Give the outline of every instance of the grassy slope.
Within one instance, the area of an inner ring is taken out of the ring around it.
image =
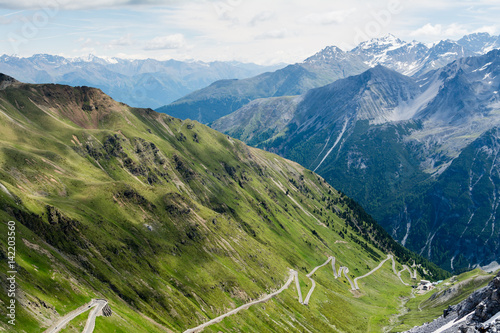
[[[47,85],[20,85],[0,92],[0,181],[15,198],[0,191],[0,234],[5,235],[7,220],[17,220],[17,254],[19,291],[18,332],[41,332],[56,318],[95,298],[107,298],[115,314],[109,318],[98,318],[96,332],[146,332],[183,331],[280,287],[288,276],[288,268],[299,269],[304,293],[308,291],[306,273],[333,255],[356,276],[363,275],[385,258],[385,253],[358,235],[358,231],[338,216],[353,216],[343,197],[316,175],[291,162],[265,152],[253,149],[197,123],[179,120],[147,110],[133,109],[115,102],[96,90]],[[387,263],[380,272],[361,281],[362,293],[353,298],[344,279],[336,280],[326,267],[316,273],[318,285],[308,308],[300,305],[293,286],[278,297],[227,319],[206,331],[231,330],[300,332],[306,327],[313,331],[378,331],[398,308],[398,295],[408,295],[411,289],[401,284]],[[0,251],[5,266],[6,242],[2,236]],[[6,269],[2,266],[0,272],[3,284]],[[0,301],[8,301],[2,292]],[[329,225],[320,227],[318,220]],[[0,316],[6,317],[2,306]]]

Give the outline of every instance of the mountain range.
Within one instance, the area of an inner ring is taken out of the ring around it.
[[[30,57],[21,57],[5,55],[0,56],[0,72],[15,77],[24,82],[31,83],[56,83],[74,86],[85,86],[98,87],[115,99],[121,102],[138,107],[156,108],[169,103],[191,92],[204,87],[215,81],[223,79],[246,78],[268,71],[274,71],[284,65],[264,66],[234,62],[215,62],[207,63],[199,61],[186,62],[173,60],[161,61],[152,59],[134,60],[116,58],[103,58],[92,55],[76,58],[67,58],[60,56],[44,54],[38,54]]]
[[[499,254],[499,214],[500,182],[498,164],[500,113],[500,50],[494,50],[484,55],[459,59],[441,68],[417,77],[410,77],[379,65],[361,74],[337,81],[329,85],[311,90],[301,96],[255,100],[234,113],[215,121],[211,127],[255,146],[277,153],[319,173],[332,185],[355,199],[371,214],[401,243],[447,269],[458,270],[487,265],[497,260]]]
[[[326,48],[301,63],[294,64],[272,73],[266,73],[252,78],[240,80],[228,80],[216,82],[205,88],[194,92],[176,101],[156,110],[183,119],[192,119],[204,123],[208,123],[233,112],[252,101],[260,98],[279,97],[305,94],[310,89],[320,87],[340,79],[359,74],[372,67],[380,65],[390,68],[402,74],[417,77],[421,76],[428,72],[444,66],[453,61],[464,57],[484,54],[492,50],[500,47],[500,36],[491,36],[487,33],[476,33],[462,37],[459,41],[445,40],[430,46],[415,41],[405,42],[390,34],[380,38],[376,38],[362,43],[350,51],[344,51],[334,46]]]
[[[438,280],[451,275],[399,244],[353,200],[328,185],[323,178],[295,163],[268,152],[253,148],[194,121],[184,121],[147,109],[133,108],[115,101],[98,89],[50,84],[26,84],[2,74],[0,81],[0,233],[7,235],[10,226],[15,226],[16,248],[16,332],[42,332],[54,327],[74,311],[81,311],[97,303],[107,306],[108,317],[98,317],[94,327],[100,332],[187,332],[205,323],[209,332],[233,330],[285,332],[320,331],[383,331],[384,326],[394,325],[390,317],[399,313],[402,297],[412,295],[411,284],[418,278]],[[6,237],[0,237],[1,286],[7,288],[7,263],[12,251]],[[66,325],[69,332],[81,332],[87,318],[83,313]],[[0,293],[1,304],[11,303],[7,293]],[[13,328],[1,320],[0,326],[8,332]],[[0,308],[0,315],[7,317],[6,306]],[[241,306],[249,308],[238,313]]]

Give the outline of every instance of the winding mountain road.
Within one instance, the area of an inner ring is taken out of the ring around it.
[[[97,300],[98,303],[90,313],[83,331],[81,332],[84,333],[91,333],[94,331],[96,318],[98,316],[102,313],[103,308],[108,304],[107,301],[103,300]]]
[[[381,268],[385,262],[392,259],[392,268],[395,275],[400,279],[403,284],[408,285],[400,278],[403,271],[408,270],[411,278],[415,278],[408,266],[403,265],[403,270],[396,272],[396,264],[392,255],[388,255],[378,266],[366,274],[362,276],[355,278],[353,282],[348,275],[349,271],[348,267],[340,266],[338,272],[336,269],[336,258],[331,256],[322,264],[314,268],[311,272],[306,275],[310,280],[312,284],[310,290],[303,301],[298,272],[290,268],[288,279],[280,289],[257,300],[250,302],[228,312],[209,321],[194,328],[188,329],[183,333],[191,333],[200,332],[207,327],[222,321],[226,317],[233,315],[254,305],[265,302],[278,295],[288,288],[295,279],[299,303],[307,306],[317,284],[312,277],[317,270],[327,265],[331,262],[334,277],[337,279],[344,275],[351,285],[351,290],[359,290],[358,281],[371,275]],[[103,315],[103,309],[111,313],[109,307],[106,309],[108,302],[102,299],[94,299],[88,303],[60,318],[57,322],[43,333],[56,333],[60,331],[72,320],[81,314],[92,309],[87,320],[83,333],[93,333],[95,326],[95,321],[97,316]]]
[[[300,282],[298,276],[298,272],[296,271],[294,271],[294,276],[296,284],[297,294],[298,292],[299,303],[303,304],[303,300],[301,291]]]
[[[369,276],[374,273],[382,267],[384,263],[391,259],[393,259],[393,257],[392,255],[388,255],[387,259],[383,260],[378,266],[371,271],[364,275],[356,278],[355,277],[354,282],[355,288],[352,289],[358,290],[360,289],[358,285],[358,280],[365,278]],[[393,260],[393,270],[396,275],[397,275],[397,272],[395,270],[395,263]]]
[[[316,286],[316,284],[314,280],[311,277],[318,269],[322,267],[327,265],[332,259],[335,260],[335,258],[330,256],[325,263],[321,265],[314,268],[310,273],[306,275],[310,280],[312,283],[312,285],[303,303],[301,304],[308,305],[309,301],[310,298]]]
[[[263,297],[258,300],[250,302],[239,307],[211,320],[194,328],[189,329],[183,332],[186,333],[193,333],[200,332],[205,328],[221,321],[225,318],[248,308],[253,305],[266,302],[281,293],[289,287],[294,280],[295,280],[299,304],[308,305],[311,296],[316,286],[316,282],[312,279],[312,275],[319,269],[327,265],[331,260],[332,264],[333,274],[336,279],[340,278],[343,272],[346,278],[349,282],[351,286],[351,290],[358,290],[360,289],[357,283],[358,280],[369,276],[381,268],[385,262],[392,259],[393,263],[393,271],[406,286],[407,284],[401,279],[400,274],[407,269],[411,273],[410,269],[404,264],[405,269],[398,273],[396,270],[396,264],[392,255],[388,255],[386,259],[381,262],[378,266],[368,273],[360,277],[354,279],[354,283],[348,276],[349,271],[348,267],[342,266],[339,269],[337,274],[335,265],[336,261],[335,257],[331,256],[326,260],[326,262],[314,268],[311,272],[306,275],[311,281],[312,285],[305,299],[303,301],[298,273],[297,271],[290,269],[290,274],[288,279],[282,287],[277,291]],[[83,332],[87,333],[91,332]]]
[[[413,273],[411,270],[407,265],[403,265],[403,269],[401,271],[397,272],[397,275],[398,277],[404,285],[408,286],[410,285],[402,280],[401,275],[404,271],[408,271],[410,275],[410,278],[416,280],[417,276],[417,274],[416,269]],[[395,271],[395,263],[393,258],[394,266],[393,265]]]
[[[350,284],[351,286],[351,290],[354,290],[355,288],[353,283],[349,276],[348,277],[349,270],[347,267],[343,266],[340,267],[338,273],[337,272],[335,267],[335,263],[336,261],[335,257],[332,257],[332,266],[333,272],[335,279],[341,278],[343,272],[344,274],[344,275]]]
[[[194,328],[184,331],[184,333],[189,333],[200,332],[205,328],[221,321],[225,318],[232,315],[237,313],[242,310],[247,309],[251,306],[257,304],[266,302],[275,296],[279,294],[289,287],[295,277],[298,276],[296,271],[290,269],[290,276],[286,282],[279,290],[260,299],[243,305],[222,315],[207,322]],[[298,277],[297,280],[298,282]]]
[[[97,316],[101,315],[103,308],[109,303],[105,300],[101,299],[93,299],[88,303],[82,306],[77,309],[72,311],[61,318],[57,322],[47,329],[44,333],[56,333],[60,331],[72,320],[81,314],[89,310],[94,307],[89,316],[86,323],[83,333],[92,333],[94,329],[95,325],[95,320]]]

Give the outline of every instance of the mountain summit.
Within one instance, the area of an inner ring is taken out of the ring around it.
[[[487,35],[477,35],[466,36],[458,42],[447,40],[430,47],[416,41],[408,42],[403,41],[393,35],[389,35],[363,42],[351,51],[344,51],[334,46],[330,46],[301,62],[272,73],[266,73],[256,77],[243,80],[223,81],[194,92],[176,101],[156,110],[184,119],[195,119],[203,123],[209,123],[233,112],[252,101],[261,98],[287,96],[304,94],[310,89],[317,88],[331,83],[337,80],[360,74],[370,68],[380,65],[394,70],[402,74],[417,77],[422,76],[431,71],[438,69],[459,58],[482,54],[497,45],[491,41],[499,38]]]

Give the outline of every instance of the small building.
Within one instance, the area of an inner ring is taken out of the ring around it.
[[[435,288],[434,284],[429,281],[425,280],[421,280],[418,286],[417,287],[418,293],[423,294]]]

